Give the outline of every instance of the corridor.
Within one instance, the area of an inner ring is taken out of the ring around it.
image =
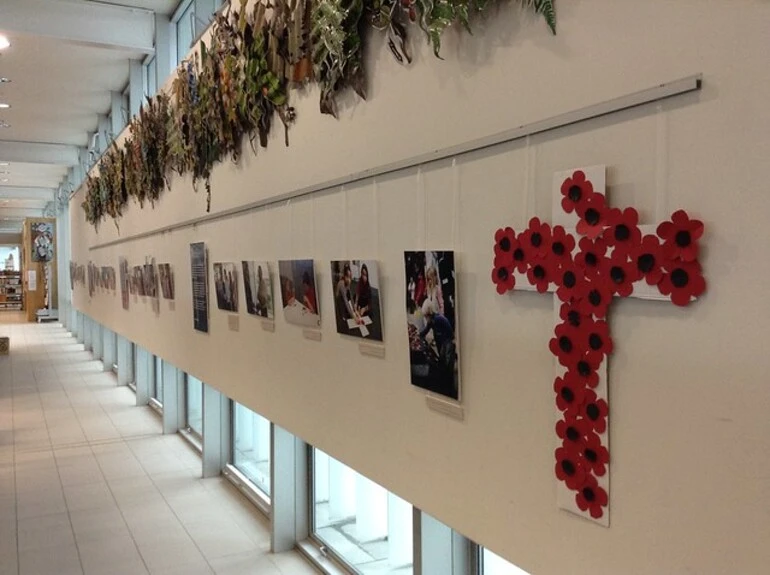
[[[161,418],[149,407],[135,407],[135,396],[129,388],[116,386],[116,379],[58,324],[0,324],[0,336],[11,336],[10,356],[0,356],[0,575],[172,575],[220,574],[301,575],[316,573],[296,552],[270,555],[269,522],[224,478],[201,479],[201,457],[178,435],[161,435]]]

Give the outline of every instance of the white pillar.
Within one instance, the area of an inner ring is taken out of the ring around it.
[[[116,335],[113,331],[106,328],[102,329],[103,348],[102,353],[103,357],[104,371],[110,371],[113,369],[113,365],[117,362],[117,344]]]
[[[162,397],[158,399],[163,403],[163,434],[172,434],[177,433],[184,423],[184,372],[178,369],[168,362],[164,360],[163,365],[163,384]]]
[[[202,474],[204,478],[218,476],[229,460],[230,456],[230,411],[228,398],[212,387],[204,383],[202,387],[203,400],[203,433]]]
[[[83,322],[82,329],[84,349],[87,351],[92,351],[92,320],[83,314]]]
[[[337,521],[355,516],[356,506],[356,475],[354,471],[338,461],[330,457],[329,466],[329,518],[333,521]]]
[[[117,353],[118,375],[118,385],[126,385],[130,383],[135,383],[133,348],[132,342],[122,336],[118,336],[117,341]]]
[[[382,487],[360,474],[356,474],[356,529],[357,539],[362,542],[367,542],[385,538],[388,534],[388,492]]]
[[[128,112],[123,110],[123,95],[119,92],[111,92],[111,111],[110,113],[111,129],[114,139],[119,135],[125,126],[124,119],[124,114]]]
[[[129,120],[138,114],[144,99],[143,69],[142,62],[138,60],[130,60],[129,63]]]
[[[295,548],[296,544],[309,536],[307,445],[289,432],[276,425],[271,425],[271,441],[272,445],[271,458],[271,552],[276,553],[289,551]]]
[[[154,385],[155,376],[154,361],[154,356],[144,349],[136,345],[135,352],[137,355],[137,361],[135,378],[136,388],[136,406],[148,405],[150,397],[150,390]]]
[[[387,511],[388,553],[388,559],[390,567],[397,568],[412,564],[413,560],[413,509],[410,504],[392,493],[388,493]]]
[[[91,341],[93,354],[93,358],[100,361],[103,357],[103,348],[102,327],[97,321],[91,321],[91,328],[92,332]]]

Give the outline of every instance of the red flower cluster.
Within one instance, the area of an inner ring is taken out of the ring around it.
[[[642,281],[655,286],[675,304],[683,306],[704,292],[706,286],[697,257],[704,225],[680,210],[657,228],[657,235],[641,235],[638,212],[633,208],[620,209],[607,207],[604,193],[597,192],[583,171],[576,171],[561,185],[562,207],[566,213],[575,213],[579,219],[576,230],[581,237],[578,241],[561,226],[552,226],[532,217],[526,230],[517,235],[512,228],[499,229],[495,236],[493,280],[500,295],[515,287],[514,271],[522,274],[542,294],[554,284],[557,297],[563,302],[560,312],[562,323],[557,325],[548,347],[566,371],[553,382],[557,408],[563,413],[555,428],[562,443],[556,451],[555,475],[575,494],[576,506],[599,519],[608,503],[608,495],[596,479],[605,475],[610,454],[600,438],[607,430],[608,403],[594,391],[600,383],[600,369],[605,357],[614,350],[608,324],[603,319],[614,296],[625,297],[632,295],[635,282]]]

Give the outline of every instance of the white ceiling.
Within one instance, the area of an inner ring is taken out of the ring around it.
[[[0,0],[0,16],[6,1],[11,11],[10,22],[0,17],[0,34],[6,35],[11,43],[10,48],[0,52],[0,77],[10,78],[11,83],[0,83],[0,103],[8,103],[12,108],[0,110],[0,120],[10,124],[9,128],[0,128],[0,163],[11,161],[9,166],[0,165],[0,230],[17,225],[15,218],[24,210],[41,210],[46,202],[40,199],[44,189],[50,189],[50,198],[66,176],[72,163],[52,163],[51,158],[28,158],[22,163],[3,156],[3,146],[18,146],[20,142],[52,144],[88,147],[90,134],[97,130],[97,115],[110,113],[111,92],[122,92],[128,84],[129,59],[143,59],[146,53],[124,46],[105,46],[98,42],[72,41],[72,35],[55,21],[41,23],[46,17],[46,10],[38,10],[25,15],[26,4],[21,0]],[[180,0],[35,0],[35,6],[50,5],[59,9],[68,4],[66,16],[84,8],[104,10],[104,4],[132,7],[171,15]],[[14,26],[14,9],[27,19],[17,17],[19,29],[8,29]]]

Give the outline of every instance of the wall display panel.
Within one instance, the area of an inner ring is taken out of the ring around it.
[[[377,262],[369,260],[339,260],[331,262],[331,275],[335,314],[337,333],[383,342],[379,272]]]
[[[320,306],[316,286],[316,278],[313,260],[291,260],[279,262],[279,274],[283,311],[285,320],[289,323],[313,328],[321,326]]]
[[[243,261],[242,264],[244,284],[244,291],[246,302],[246,309],[249,314],[259,316],[269,320],[274,320],[274,304],[273,287],[269,264],[261,261]]]
[[[299,121],[291,133],[291,148],[283,148],[281,133],[260,155],[217,166],[212,174],[212,214],[231,209],[239,214],[168,230],[169,226],[205,215],[206,193],[194,194],[191,179],[177,178],[153,209],[126,208],[119,229],[103,224],[97,233],[82,219],[82,190],[72,198],[73,261],[142,262],[148,253],[189,275],[191,243],[205,242],[217,261],[314,259],[321,306],[333,306],[329,261],[363,254],[379,263],[388,354],[382,359],[361,356],[338,336],[332,313],[322,316],[323,343],[307,341],[276,312],[276,333],[264,333],[259,322],[242,322],[238,334],[227,329],[227,314],[212,314],[207,337],[195,337],[186,326],[193,308],[192,284],[177,285],[177,309],[155,316],[149,306],[137,306],[127,315],[113,298],[89,298],[85,289],[73,293],[74,307],[247,406],[530,573],[764,573],[770,554],[767,547],[770,461],[750,454],[770,452],[767,424],[768,324],[759,320],[767,298],[758,286],[770,281],[767,255],[759,238],[770,224],[767,105],[770,77],[763,74],[770,6],[757,1],[704,2],[694,20],[691,5],[657,0],[633,3],[588,1],[560,3],[560,32],[555,41],[515,24],[514,6],[502,6],[484,34],[455,41],[447,35],[443,62],[433,62],[429,47],[414,43],[416,69],[402,68],[387,54],[368,55],[366,64],[377,67],[367,105],[344,104],[338,121],[317,116],[317,93],[296,101]],[[689,308],[628,298],[614,302],[610,327],[617,346],[608,365],[613,460],[610,528],[603,528],[554,506],[555,398],[553,356],[546,344],[554,335],[553,297],[524,291],[502,298],[491,281],[493,235],[504,224],[523,231],[532,217],[553,221],[552,174],[575,167],[607,164],[606,187],[612,206],[635,206],[642,222],[661,222],[682,207],[704,222],[709,236],[702,255],[710,290]],[[409,346],[405,321],[404,251],[449,249],[456,253],[464,419],[461,423],[433,413],[409,381]],[[592,105],[702,71],[702,91],[440,161],[430,162],[287,201],[285,193]],[[720,460],[704,457],[704,446]],[[257,209],[239,210],[264,200]]]
[[[209,332],[208,287],[208,256],[205,243],[199,242],[190,244],[190,259],[192,286],[192,301],[193,321],[194,329],[203,332]]]

